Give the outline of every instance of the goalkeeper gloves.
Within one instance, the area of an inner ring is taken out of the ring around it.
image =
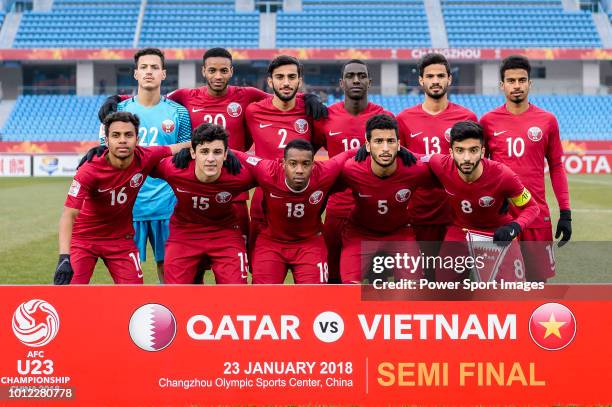
[[[561,239],[558,243],[558,247],[562,247],[564,245],[570,240],[572,232],[571,219],[571,210],[561,210],[559,219],[557,225],[555,237],[557,239],[562,235]]]
[[[497,229],[494,234],[493,241],[499,246],[505,246],[509,244],[515,238],[516,238],[521,231],[519,224],[515,222],[511,222],[498,228]]]
[[[74,273],[72,267],[70,263],[70,256],[67,254],[60,254],[53,281],[54,285],[66,285],[70,284],[72,278]]]

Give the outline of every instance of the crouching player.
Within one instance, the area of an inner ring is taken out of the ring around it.
[[[455,123],[451,130],[450,155],[435,155],[421,159],[428,161],[431,169],[445,189],[453,211],[453,221],[446,234],[440,257],[451,256],[467,256],[468,252],[466,245],[471,245],[470,250],[481,245],[481,253],[492,258],[492,261],[482,262],[480,271],[476,266],[476,276],[486,280],[525,281],[525,269],[518,242],[515,238],[538,216],[539,208],[516,174],[504,164],[483,158],[485,153],[483,128],[472,120]],[[461,280],[470,277],[465,273],[441,267],[436,267],[436,281],[452,281]],[[508,200],[520,212],[514,220],[507,212]],[[482,244],[477,241],[487,241],[496,243]]]
[[[296,284],[312,284],[327,283],[328,277],[327,250],[323,236],[321,216],[329,193],[339,175],[346,160],[355,155],[356,149],[345,152],[325,162],[314,161],[314,149],[311,143],[302,139],[289,141],[284,150],[284,158],[280,160],[260,160],[254,157],[249,158],[250,169],[262,190],[263,200],[262,208],[266,220],[265,225],[257,239],[252,259],[254,284],[282,284],[290,267]]]
[[[104,120],[105,144],[109,147],[102,156],[89,155],[90,160],[79,168],[72,182],[60,220],[59,229],[59,261],[55,272],[54,283],[59,285],[68,284],[88,284],[98,258],[102,258],[115,283],[132,284],[143,284],[143,275],[140,265],[139,253],[134,242],[134,230],[132,222],[132,212],[137,195],[146,178],[155,166],[164,158],[172,155],[190,144],[184,143],[144,148],[137,146],[139,122],[138,117],[128,112],[118,112],[110,115]]]
[[[169,158],[161,161],[150,175],[164,179],[172,188],[177,198],[177,203],[170,221],[170,233],[166,245],[164,280],[166,284],[192,284],[201,260],[207,260],[211,266],[217,284],[247,284],[248,264],[245,246],[245,240],[240,229],[240,219],[233,203],[233,198],[255,186],[254,181],[248,170],[239,171],[241,165],[228,149],[228,135],[222,127],[206,123],[198,127],[193,131],[189,156],[184,155],[188,151],[183,151],[173,160]],[[234,175],[224,164],[236,170]]]

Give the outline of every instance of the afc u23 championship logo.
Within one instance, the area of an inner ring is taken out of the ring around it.
[[[52,341],[58,333],[60,324],[59,316],[55,308],[46,301],[38,299],[33,299],[23,303],[15,310],[12,320],[12,325],[13,331],[18,340],[24,344],[31,347],[41,347],[46,345]]]
[[[301,134],[303,134],[307,132],[309,128],[308,121],[304,119],[299,119],[295,121],[294,126],[295,131]]]
[[[172,343],[176,335],[177,326],[175,317],[171,311],[163,305],[157,304],[145,304],[137,309],[131,316],[129,324],[129,333],[132,340],[139,348],[150,352],[163,350]]]
[[[238,117],[240,116],[242,112],[242,108],[240,104],[236,102],[233,102],[227,105],[227,113],[232,117]]]
[[[543,134],[542,130],[538,127],[532,127],[528,129],[527,134],[528,138],[533,142],[537,142],[541,140],[543,136]]]

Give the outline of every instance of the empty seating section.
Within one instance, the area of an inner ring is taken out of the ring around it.
[[[562,139],[569,140],[612,140],[612,121],[607,118],[612,110],[612,95],[604,96],[593,96],[575,95],[567,96],[537,95],[529,98],[534,104],[555,114],[558,120]],[[452,101],[469,108],[480,118],[483,114],[503,104],[504,100],[502,96],[493,96],[458,94],[449,96]],[[422,102],[422,96],[418,95],[384,96],[378,95],[370,95],[370,101],[379,104],[396,114],[405,108]],[[329,104],[339,101],[330,96],[328,100]]]
[[[0,11],[0,27],[1,29],[4,20],[5,14],[5,12],[1,10]]]
[[[70,95],[36,96],[27,95],[19,97],[4,127],[1,131],[2,141],[96,141],[100,124],[97,117],[97,111],[107,96],[100,96],[86,97]]]
[[[582,48],[601,47],[602,45],[590,12],[586,11],[564,11],[559,0],[441,0],[449,44],[452,47],[475,47],[540,48],[556,47],[567,48]]]
[[[357,48],[427,47],[431,45],[426,14],[422,0],[400,0],[383,2],[370,0],[363,1],[351,0],[304,0],[301,12],[280,11],[277,16],[276,39],[276,47]]]
[[[233,0],[204,0],[200,1],[176,0],[148,0],[145,12],[139,46],[143,47],[148,46],[181,48],[207,48],[218,46],[237,48],[257,48],[259,44],[259,13],[255,11],[247,12],[236,12]]]
[[[132,45],[140,7],[140,0],[54,0],[51,12],[40,12],[28,11],[24,12],[13,46],[19,48],[130,48]]]

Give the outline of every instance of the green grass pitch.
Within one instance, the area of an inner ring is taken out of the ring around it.
[[[51,282],[57,259],[57,228],[59,218],[70,182],[70,178],[0,178],[0,228],[2,235],[0,242],[0,284],[47,284]],[[569,179],[573,216],[573,241],[579,242],[556,250],[559,275],[550,282],[612,282],[612,274],[604,257],[612,258],[612,177],[608,175],[570,175]],[[158,283],[152,254],[149,247],[148,261],[143,263],[146,284]],[[101,261],[99,261],[91,283],[102,284],[113,282]],[[558,214],[556,201],[548,184],[547,195],[555,225]],[[212,281],[211,273],[207,273],[207,282]],[[602,243],[579,243],[597,241]],[[608,251],[600,248],[608,246]]]

